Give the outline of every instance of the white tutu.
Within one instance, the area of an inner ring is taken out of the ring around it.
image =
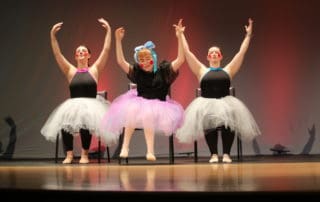
[[[229,127],[233,131],[243,140],[252,140],[257,136],[261,134],[259,129],[251,113],[247,108],[240,100],[233,96],[227,96],[220,99],[210,98],[198,97],[191,102],[185,111],[185,121],[182,127],[177,130],[176,136],[179,141],[183,143],[190,143],[194,141],[204,137],[204,130],[221,126]]]
[[[117,142],[117,137],[109,135],[110,136],[103,136],[100,125],[103,117],[109,108],[110,102],[105,99],[99,95],[95,98],[70,98],[65,101],[61,104],[52,112],[44,125],[41,130],[41,134],[49,141],[55,141],[58,133],[61,133],[61,129],[66,131],[73,135],[78,135],[81,128],[82,129],[86,129],[90,131],[90,134],[94,135],[98,137],[103,137],[102,141],[107,145],[112,144]]]

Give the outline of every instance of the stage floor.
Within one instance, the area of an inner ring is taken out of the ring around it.
[[[129,164],[119,164],[117,158],[109,163],[103,159],[101,163],[93,162],[82,166],[76,162],[67,166],[60,163],[55,164],[53,160],[20,160],[0,161],[0,192],[9,194],[13,197],[21,192],[26,196],[30,194],[53,194],[57,197],[62,194],[72,194],[78,197],[89,197],[103,195],[124,196],[128,197],[132,196],[171,197],[177,196],[196,197],[213,195],[224,198],[234,196],[256,197],[261,201],[266,200],[265,196],[273,196],[280,201],[281,197],[294,196],[307,196],[320,199],[320,156],[314,155],[286,155],[282,156],[259,156],[243,157],[242,161],[235,160],[229,164],[224,163],[208,164],[209,157],[200,157],[198,163],[194,163],[193,158],[175,158],[175,164],[169,164],[166,158],[161,158],[154,162],[149,162],[141,158],[129,159]],[[264,196],[264,200],[259,197]]]

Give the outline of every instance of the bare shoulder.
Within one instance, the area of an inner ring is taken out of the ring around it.
[[[66,76],[69,83],[70,83],[77,71],[77,69],[75,68],[70,68],[68,72],[67,72],[65,76]]]
[[[89,69],[89,72],[95,80],[97,83],[99,76],[99,72],[97,68],[93,65],[93,67],[92,65]]]

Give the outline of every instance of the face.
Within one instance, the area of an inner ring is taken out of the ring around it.
[[[84,46],[79,46],[76,50],[75,55],[75,59],[78,60],[88,60],[91,56],[88,49]]]
[[[154,62],[150,51],[148,50],[144,50],[140,52],[139,51],[138,57],[138,61],[141,68],[146,71],[151,71],[153,70],[153,66]]]
[[[210,61],[221,61],[223,57],[221,53],[220,48],[216,47],[211,47],[208,51],[207,59]]]

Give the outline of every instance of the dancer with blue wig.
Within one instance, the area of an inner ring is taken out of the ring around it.
[[[124,71],[131,82],[136,84],[136,88],[132,89],[116,98],[112,103],[104,118],[102,126],[106,136],[121,135],[125,127],[122,148],[120,154],[120,158],[127,158],[129,153],[129,144],[135,128],[144,129],[145,138],[147,147],[146,159],[150,161],[155,161],[154,148],[154,134],[160,134],[170,136],[182,125],[184,111],[181,105],[168,96],[171,84],[175,81],[179,73],[179,67],[184,63],[184,56],[181,41],[181,34],[177,34],[182,30],[180,19],[178,25],[174,25],[178,42],[178,54],[176,59],[171,62],[164,60],[158,64],[157,55],[155,51],[155,45],[152,41],[148,41],[144,44],[135,48],[134,58],[135,63],[130,65],[124,57],[122,46],[122,40],[126,30],[122,27],[115,30],[116,46],[116,55],[118,64]]]

